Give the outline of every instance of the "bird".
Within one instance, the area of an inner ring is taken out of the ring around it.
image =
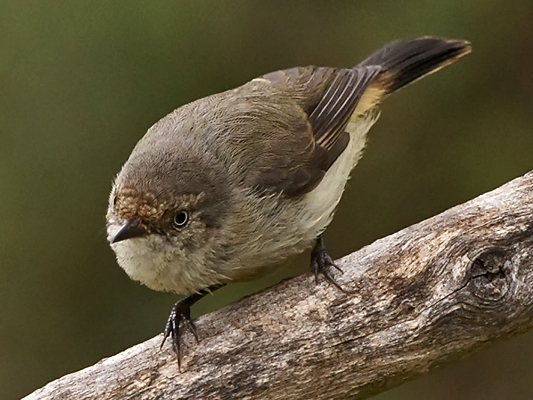
[[[153,289],[187,296],[173,306],[165,328],[161,348],[169,335],[181,370],[181,340],[184,330],[189,329],[198,341],[198,335],[190,314],[190,307],[207,294],[231,282],[251,280],[271,271],[288,258],[311,248],[311,268],[317,282],[320,275],[342,290],[334,278],[333,269],[339,268],[327,252],[322,235],[333,218],[351,172],[362,156],[368,131],[379,117],[381,101],[399,89],[454,62],[471,51],[470,42],[432,37],[421,37],[409,40],[396,40],[384,46],[352,68],[319,67],[315,66],[297,67],[264,74],[238,87],[194,101],[178,108],[154,124],[140,140],[114,180],[106,216],[108,239],[118,263],[131,278]]]

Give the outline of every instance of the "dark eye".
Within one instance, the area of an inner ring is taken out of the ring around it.
[[[178,228],[183,228],[187,223],[189,219],[189,216],[187,211],[183,210],[177,213],[174,217],[173,221],[174,225]]]

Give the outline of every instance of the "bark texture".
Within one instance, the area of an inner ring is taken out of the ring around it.
[[[159,351],[161,335],[85,369],[52,382],[28,396],[26,400],[57,399],[365,399],[424,373],[436,366],[465,355],[487,343],[531,328],[533,324],[533,171],[491,192],[373,243],[339,261],[343,274],[336,273],[337,281],[350,292],[344,293],[324,281],[316,286],[310,274],[295,278],[198,319],[197,326],[201,341],[197,346],[191,334],[185,336],[185,353],[181,374],[169,344]]]

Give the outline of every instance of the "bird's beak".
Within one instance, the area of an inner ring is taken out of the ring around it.
[[[138,237],[142,237],[148,233],[146,229],[142,224],[140,219],[136,216],[125,221],[121,227],[111,240],[111,243],[116,243],[128,239]]]

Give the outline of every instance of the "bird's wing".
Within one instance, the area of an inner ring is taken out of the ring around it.
[[[270,130],[264,137],[267,141],[261,142],[263,135],[253,135],[259,145],[251,154],[258,159],[249,161],[249,166],[253,166],[250,182],[265,192],[282,192],[289,196],[298,196],[310,191],[318,185],[329,168],[344,151],[349,141],[349,135],[345,130],[350,119],[364,115],[391,93],[410,83],[438,70],[470,52],[470,45],[467,41],[425,37],[407,41],[399,40],[382,47],[353,69],[341,69],[318,67],[299,67],[266,74],[249,83],[266,83],[264,97],[257,103],[257,109],[268,110],[262,118],[265,127]],[[255,126],[261,123],[255,120]]]
[[[264,157],[268,164],[260,166],[259,171],[253,178],[255,185],[266,192],[281,192],[289,196],[298,196],[310,191],[318,185],[326,172],[348,145],[349,135],[345,129],[359,101],[373,79],[379,72],[379,66],[365,66],[352,69],[339,69],[314,67],[296,68],[264,75],[259,80],[267,81],[276,89],[270,100],[281,104],[292,102],[293,108],[286,105],[278,116],[279,107],[265,119],[283,119],[286,126],[275,129],[278,133],[270,132],[268,144],[279,147],[266,150],[270,157]],[[275,121],[269,121],[268,125],[275,126]]]

